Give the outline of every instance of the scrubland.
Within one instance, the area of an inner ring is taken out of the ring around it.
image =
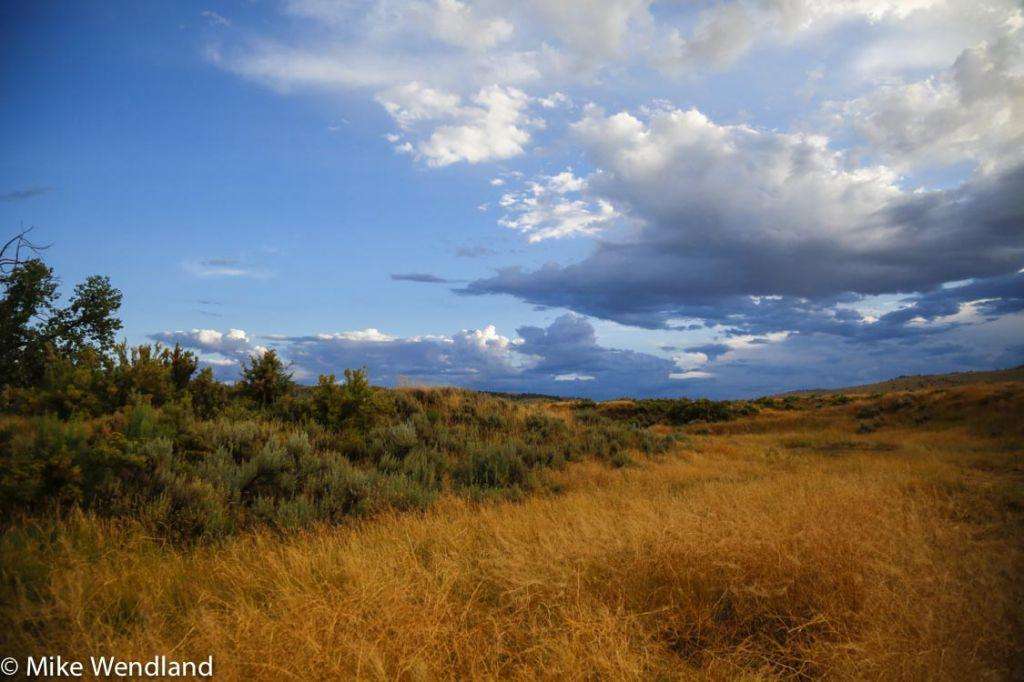
[[[1020,679],[1024,674],[1024,384],[990,383],[924,391],[773,398],[735,409],[718,421],[700,420],[678,426],[658,404],[507,403],[516,438],[475,434],[487,443],[531,442],[532,451],[553,453],[543,466],[528,466],[511,487],[499,474],[475,480],[456,459],[478,451],[448,450],[429,504],[388,504],[386,497],[359,513],[293,524],[252,521],[256,504],[228,509],[231,531],[188,539],[165,532],[166,519],[67,504],[9,521],[0,548],[2,583],[0,648],[5,652],[201,659],[213,654],[217,679],[446,679],[459,678],[754,679],[775,677],[865,679]],[[587,423],[622,432],[602,455],[590,456],[581,448],[561,457],[528,434],[541,423],[566,437],[589,434]],[[446,423],[470,393],[437,392],[437,423]],[[476,464],[480,471],[507,471],[500,465]]]

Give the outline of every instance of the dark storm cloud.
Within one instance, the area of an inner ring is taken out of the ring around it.
[[[501,270],[496,276],[471,282],[461,294],[509,294],[533,304],[568,308],[597,317],[646,328],[668,327],[675,318],[696,318],[754,334],[783,329],[854,334],[861,326],[854,311],[831,313],[836,303],[857,298],[848,293],[871,294],[932,290],[944,282],[990,276],[962,291],[940,291],[921,297],[920,312],[928,319],[941,309],[946,316],[956,311],[948,307],[972,292],[982,296],[1019,294],[1020,280],[1013,274],[1024,261],[1024,166],[990,181],[973,183],[956,190],[909,197],[879,214],[882,222],[901,234],[884,248],[846,249],[823,243],[794,245],[785,252],[751,245],[747,250],[709,243],[699,253],[687,242],[672,238],[671,229],[655,227],[643,232],[638,242],[626,244],[601,243],[590,257],[571,265],[548,264],[533,272],[515,268]],[[889,323],[915,316],[908,312],[888,318]],[[782,298],[752,300],[769,295]],[[885,331],[897,333],[894,324]]]
[[[1024,266],[1024,166],[981,174],[953,189],[908,193],[896,188],[891,172],[881,168],[851,169],[818,138],[714,124],[696,110],[653,112],[645,122],[626,114],[590,114],[573,127],[601,171],[588,178],[590,192],[628,210],[642,225],[633,238],[623,242],[599,241],[591,255],[573,264],[550,263],[532,271],[513,266],[458,290],[466,295],[507,294],[535,305],[558,307],[640,328],[679,328],[679,320],[696,320],[754,334],[780,330],[874,336],[918,334],[891,318],[883,325],[865,325],[857,312],[835,306],[867,295],[930,292],[950,281],[1006,277]],[[920,302],[930,307],[952,299],[940,294]]]
[[[678,383],[673,387],[668,375],[678,369],[671,360],[640,352],[607,348],[599,345],[592,325],[583,317],[567,314],[558,318],[546,328],[530,326],[520,327],[517,331],[523,342],[515,347],[518,353],[539,358],[537,363],[524,372],[527,380],[537,384],[559,377],[582,376],[592,378],[585,381],[595,383],[595,388],[607,391],[606,395],[625,395],[633,391],[648,391],[669,388],[678,389]]]
[[[731,347],[725,344],[719,343],[710,343],[687,347],[683,350],[693,353],[701,353],[707,356],[712,361],[718,357],[729,351]]]

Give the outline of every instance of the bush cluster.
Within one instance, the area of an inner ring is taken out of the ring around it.
[[[317,521],[333,522],[386,509],[423,509],[444,490],[476,497],[520,494],[538,485],[538,472],[589,456],[620,467],[637,455],[665,452],[672,439],[592,410],[577,417],[548,413],[543,402],[524,403],[459,389],[384,389],[371,386],[363,370],[347,370],[342,384],[328,374],[312,387],[295,386],[273,351],[252,359],[236,386],[217,382],[208,370],[196,373],[195,357],[179,348],[121,346],[108,355],[88,350],[73,356],[53,353],[48,357],[44,380],[36,387],[5,387],[0,422],[0,513],[5,522],[32,513],[79,507],[102,515],[141,518],[164,536],[185,540],[222,536],[258,524],[290,529]]]
[[[757,413],[757,407],[748,401],[713,401],[705,398],[693,400],[685,398],[678,399],[657,399],[621,400],[597,405],[591,401],[580,401],[577,405],[577,411],[581,416],[597,413],[609,418],[630,423],[640,427],[647,427],[657,424],[662,424],[679,426],[697,422],[717,422],[729,420],[735,417]]]
[[[445,490],[474,497],[517,495],[538,485],[542,472],[588,456],[621,467],[637,455],[665,452],[672,440],[647,428],[652,425],[724,420],[746,408],[737,404],[679,400],[635,401],[627,407],[580,403],[569,412],[548,400],[522,400],[449,388],[387,390],[371,386],[365,370],[346,369],[342,383],[333,375],[322,375],[314,387],[297,386],[282,359],[271,349],[244,361],[238,382],[224,385],[190,352],[177,346],[115,344],[121,295],[105,277],[95,276],[76,286],[65,307],[60,307],[59,281],[23,232],[0,249],[0,525],[30,515],[80,508],[103,516],[139,518],[163,535],[184,540],[221,536],[257,524],[286,528],[371,513],[381,509],[421,509]]]

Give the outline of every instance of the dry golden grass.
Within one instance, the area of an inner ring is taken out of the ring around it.
[[[13,533],[3,540],[3,652],[193,658],[213,655],[218,679],[307,679],[567,678],[652,679],[802,677],[913,679],[1019,679],[1023,674],[1024,555],[1022,515],[1021,387],[996,384],[916,397],[930,410],[897,412],[869,433],[858,433],[857,404],[809,411],[769,411],[745,420],[691,429],[675,454],[621,470],[586,462],[552,475],[559,493],[514,503],[479,505],[448,498],[427,513],[385,516],[350,527],[326,527],[296,535],[250,534],[213,546],[184,549],[161,545],[135,529],[80,516],[62,521],[47,534]],[[1001,405],[999,418],[984,419],[991,404]]]

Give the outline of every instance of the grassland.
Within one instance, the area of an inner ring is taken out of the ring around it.
[[[803,396],[763,401],[758,412],[715,423],[646,426],[652,437],[676,436],[665,452],[629,451],[626,457],[570,458],[563,466],[538,468],[535,482],[514,496],[479,496],[445,486],[430,506],[379,512],[293,530],[260,525],[205,542],[181,543],[155,533],[141,520],[77,510],[22,519],[3,535],[0,649],[5,652],[199,659],[213,654],[218,679],[440,679],[459,678],[756,679],[768,677],[867,679],[1022,679],[1024,668],[1024,383],[990,382],[912,392]],[[629,402],[588,407],[535,401],[515,407],[576,427],[580,416],[632,414]]]

